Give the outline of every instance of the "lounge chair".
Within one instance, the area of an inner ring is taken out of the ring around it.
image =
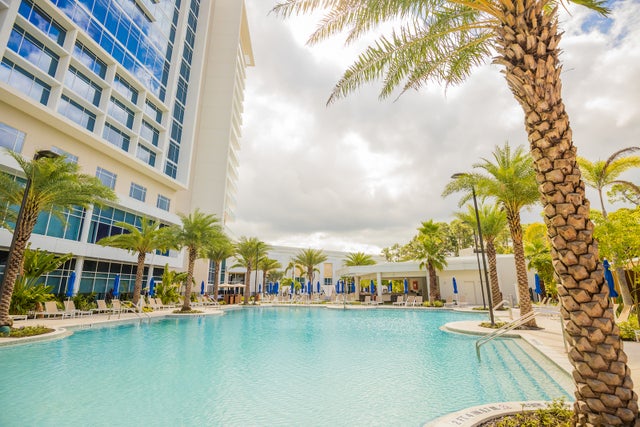
[[[106,301],[104,300],[96,300],[97,308],[90,310],[94,313],[113,313],[115,312],[113,308],[107,306]]]
[[[626,305],[624,306],[623,306],[622,310],[615,320],[619,323],[628,321],[630,314],[632,306],[630,305]]]
[[[120,300],[118,299],[114,299],[113,298],[112,303],[113,312],[121,313],[124,312],[129,312],[133,313],[137,312],[136,308],[131,306],[122,304]]]
[[[396,301],[391,304],[394,305],[400,306],[405,304],[404,297],[405,296],[401,295],[397,297]]]
[[[16,314],[14,315],[9,315],[10,318],[14,321],[27,320],[28,316],[27,314]]]
[[[413,306],[417,306],[421,307],[423,303],[423,297],[421,296],[416,296],[414,299]]]
[[[413,306],[416,298],[415,296],[408,296],[405,303],[405,306]]]
[[[65,312],[71,317],[89,315],[94,314],[90,311],[88,311],[76,309],[75,304],[73,300],[68,300],[63,302],[65,308]]]
[[[56,316],[60,316],[63,318],[67,317],[71,317],[71,315],[64,311],[59,309],[55,301],[45,301],[44,304],[45,311],[38,313],[43,315],[46,317]]]

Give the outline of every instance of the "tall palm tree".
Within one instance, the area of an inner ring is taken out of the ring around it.
[[[306,275],[308,283],[312,283],[313,281],[314,272],[318,271],[315,266],[322,263],[328,259],[327,255],[321,250],[315,249],[304,249],[299,252],[296,255],[291,261],[296,265],[301,266],[303,271]]]
[[[501,293],[498,278],[495,241],[496,237],[505,229],[507,222],[505,213],[495,205],[491,205],[481,204],[478,209],[478,215],[480,219],[481,229],[485,246],[489,268],[489,273],[491,289],[491,296],[493,303],[493,307],[501,302]],[[460,212],[456,214],[456,217],[477,230],[475,210],[472,205],[467,205],[467,212]]]
[[[254,268],[259,268],[259,263],[261,258],[265,257],[271,247],[264,242],[255,237],[248,238],[244,236],[242,236],[235,246],[237,262],[236,266],[241,266],[246,268],[245,283],[244,304],[248,304],[251,296],[250,281],[251,274]]]
[[[218,299],[221,264],[227,259],[235,255],[235,246],[225,234],[222,234],[218,237],[213,239],[206,248],[206,257],[214,263],[214,282],[213,295],[215,299]]]
[[[634,156],[622,157],[639,150],[640,147],[629,147],[617,151],[610,156],[606,161],[599,160],[592,162],[583,157],[577,157],[578,164],[582,173],[585,184],[595,189],[598,194],[604,219],[608,218],[604,203],[603,192],[605,187],[613,184],[617,184],[634,189],[638,187],[634,184],[623,180],[618,180],[618,177],[624,172],[632,168],[636,168],[640,167],[640,156]]]
[[[422,222],[418,229],[419,233],[411,244],[414,251],[414,258],[421,261],[419,268],[426,268],[429,274],[429,300],[433,301],[441,299],[440,289],[437,280],[437,271],[443,270],[447,266],[446,255],[446,249],[444,243],[444,237],[440,225],[432,220]]]
[[[617,326],[612,325],[613,311],[607,298],[602,267],[598,260],[598,251],[593,239],[593,225],[589,218],[589,203],[585,196],[584,185],[576,160],[576,151],[561,91],[560,37],[562,33],[558,26],[558,2],[539,0],[500,1],[444,0],[419,1],[415,0],[357,1],[333,0],[283,0],[273,9],[282,16],[324,11],[324,17],[310,38],[310,44],[348,30],[347,43],[352,42],[384,23],[395,28],[390,36],[380,35],[344,74],[332,92],[329,102],[347,95],[365,83],[383,78],[381,97],[389,97],[399,86],[402,91],[420,88],[430,81],[458,84],[468,77],[474,68],[490,59],[501,66],[509,89],[522,108],[539,190],[551,242],[555,269],[559,278],[563,320],[576,382],[575,408],[577,424],[632,424],[638,413],[638,406]],[[567,0],[605,15],[609,12],[602,0]],[[613,378],[605,386],[599,379],[599,375]]]
[[[266,286],[267,280],[267,276],[273,271],[282,268],[281,263],[277,260],[266,257],[266,256],[259,260],[258,267],[262,272],[263,276],[262,280],[263,286],[267,287]]]
[[[0,291],[0,327],[12,326],[12,321],[9,315],[12,294],[16,279],[22,270],[25,249],[35,226],[40,212],[49,211],[64,221],[63,212],[76,206],[86,207],[96,202],[116,199],[115,193],[103,184],[95,177],[80,173],[79,166],[75,163],[66,161],[64,157],[47,158],[43,157],[29,161],[24,159],[20,154],[10,151],[8,153],[18,164],[30,185],[25,197],[25,188],[4,172],[0,173],[0,201],[19,206],[22,205],[20,222],[13,231],[15,243],[9,256]]]
[[[376,261],[372,257],[372,256],[363,252],[356,252],[354,253],[349,253],[346,258],[344,262],[345,266],[356,266],[375,265]]]
[[[121,234],[104,237],[96,243],[103,246],[110,246],[126,250],[137,255],[137,264],[133,298],[134,305],[137,305],[141,294],[144,265],[147,253],[157,250],[165,251],[172,246],[171,237],[169,227],[161,227],[160,221],[154,221],[143,216],[140,221],[140,227],[124,222],[115,223],[116,226],[121,228],[125,231]]]
[[[184,299],[181,311],[191,311],[191,307],[190,303],[193,281],[193,274],[195,261],[199,258],[206,257],[206,250],[212,241],[221,238],[222,230],[215,215],[207,214],[197,209],[189,215],[179,214],[182,224],[171,226],[172,239],[174,244],[180,249],[186,247],[187,257],[187,275],[185,283],[185,292]]]
[[[457,191],[466,191],[462,201],[466,201],[470,197],[468,189],[474,185],[481,197],[489,197],[496,200],[501,209],[505,212],[512,240],[519,295],[520,314],[524,316],[532,311],[531,299],[529,293],[528,278],[522,240],[522,230],[520,212],[523,208],[538,201],[539,196],[535,181],[535,173],[530,156],[520,146],[513,151],[507,142],[503,147],[496,146],[493,153],[493,162],[483,158],[482,162],[472,165],[476,168],[483,169],[486,173],[463,174],[454,179],[445,188],[443,195],[447,195]],[[537,326],[534,318],[526,324],[532,327]]]

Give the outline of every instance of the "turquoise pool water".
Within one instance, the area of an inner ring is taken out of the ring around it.
[[[227,312],[224,316],[166,320],[77,331],[66,339],[0,349],[2,380],[0,426],[134,425],[157,426],[368,426],[383,425],[416,426],[453,411],[484,403],[518,399],[545,400],[570,395],[561,384],[570,384],[568,376],[552,365],[530,356],[513,340],[496,340],[482,347],[482,363],[475,358],[475,337],[441,332],[438,327],[451,321],[481,318],[478,314],[414,310],[336,310],[301,307],[271,308],[266,307]]]

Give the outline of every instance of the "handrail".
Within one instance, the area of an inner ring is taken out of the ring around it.
[[[503,300],[495,306],[494,305],[493,309],[496,310],[502,307],[506,304],[509,304],[507,308],[507,309],[509,312],[509,317],[512,321],[513,319],[513,314],[512,309],[508,300]]]
[[[528,322],[534,318],[538,314],[534,311],[532,311],[507,324],[485,336],[482,337],[476,341],[476,351],[478,359],[480,359],[480,347],[484,344],[507,333],[508,332]]]

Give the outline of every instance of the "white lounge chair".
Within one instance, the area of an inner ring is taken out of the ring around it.
[[[60,310],[57,305],[58,304],[54,301],[46,301],[45,303],[44,301],[44,306],[45,310],[43,312],[37,313],[46,316],[44,317],[60,316],[63,318],[67,317],[71,317],[70,314],[66,313],[64,310]]]
[[[405,304],[404,297],[403,295],[399,295],[396,300],[396,301],[391,304],[394,305],[400,306]]]
[[[104,300],[96,300],[97,308],[90,310],[94,313],[113,313],[115,312],[113,308],[107,306],[106,301]]]
[[[137,312],[136,308],[131,306],[125,305],[118,299],[113,299],[112,302],[112,308],[114,313],[130,312],[133,313]]]
[[[73,300],[68,300],[63,302],[65,308],[65,312],[71,317],[89,315],[94,314],[90,311],[88,311],[76,309],[75,304]]]
[[[423,303],[423,297],[421,296],[416,296],[412,305],[415,306],[421,307]]]

